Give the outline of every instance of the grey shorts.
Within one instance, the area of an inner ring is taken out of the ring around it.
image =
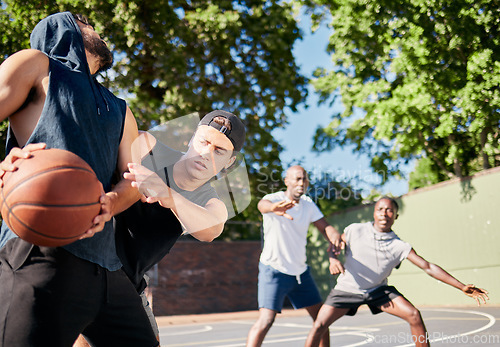
[[[356,294],[334,289],[332,289],[325,301],[325,304],[337,308],[348,308],[349,310],[345,315],[353,316],[355,315],[360,305],[367,304],[374,315],[382,312],[380,308],[383,305],[402,295],[394,286],[382,286],[372,291],[364,294]]]

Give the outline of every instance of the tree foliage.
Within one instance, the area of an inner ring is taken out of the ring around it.
[[[318,130],[315,137],[315,150],[322,151],[340,145],[355,144],[358,151],[366,153],[372,158],[371,165],[375,171],[396,175],[400,174],[399,165],[412,159],[427,158],[419,170],[426,170],[425,180],[420,172],[414,187],[453,177],[463,177],[500,164],[499,132],[500,104],[499,84],[500,80],[500,1],[454,0],[306,0],[297,2],[306,6],[316,24],[328,18],[332,29],[328,49],[336,68],[332,71],[317,69],[313,83],[323,103],[340,96],[345,108],[342,113],[333,115],[331,123],[326,127]]]
[[[318,206],[324,215],[328,216],[333,213],[339,211],[355,206],[357,206],[363,203],[363,198],[361,192],[361,190],[353,188],[352,182],[346,181],[341,181],[332,176],[327,172],[314,172],[310,177],[310,185],[307,193]]]
[[[282,171],[279,156],[282,147],[272,138],[271,129],[286,126],[285,109],[293,111],[305,100],[307,79],[299,74],[292,52],[293,43],[302,37],[292,13],[291,5],[286,2],[257,0],[219,1],[180,0],[104,1],[93,0],[81,1],[67,0],[15,1],[0,1],[1,59],[21,49],[29,47],[29,34],[37,22],[49,14],[66,10],[87,15],[94,26],[115,53],[116,63],[104,80],[105,84],[125,98],[135,115],[141,128],[146,129],[153,125],[194,112],[204,114],[213,109],[220,108],[239,114],[248,128],[244,152],[249,170],[252,191],[257,187],[256,175]],[[257,220],[258,214],[254,198],[250,208],[236,218],[242,220]]]

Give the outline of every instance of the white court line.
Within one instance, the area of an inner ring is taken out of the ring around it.
[[[464,333],[447,336],[441,338],[437,338],[429,340],[429,342],[437,342],[445,340],[454,339],[461,336],[465,336],[477,333],[485,330],[489,328],[495,324],[496,320],[492,315],[485,313],[477,311],[462,310],[452,309],[424,309],[420,311],[424,311],[447,312],[454,313],[459,313],[474,314],[483,316],[489,319],[489,323],[480,328]],[[365,345],[374,342],[374,336],[369,337],[366,335],[368,338],[364,341],[356,344],[341,346],[344,347],[351,347]],[[398,347],[409,347],[414,346],[414,342],[410,344],[395,346]]]
[[[464,313],[480,315],[485,317],[489,319],[489,323],[482,327],[468,332],[443,337],[430,340],[429,342],[436,342],[450,339],[454,339],[461,336],[465,336],[473,334],[478,333],[487,329],[494,325],[496,323],[496,319],[492,315],[485,313],[477,311],[462,310],[450,309],[425,309],[421,311],[423,311],[451,312],[452,313]],[[414,344],[409,344],[405,345],[401,345],[396,347],[405,347],[414,346]]]
[[[344,346],[345,347],[352,347],[364,345],[368,342],[365,341],[373,341],[374,336],[368,333],[371,332],[379,331],[382,329],[376,328],[350,327],[330,327],[330,330],[343,330],[338,332],[331,332],[330,335],[331,337],[336,336],[347,336],[345,335],[359,336],[365,338],[365,340],[360,342]],[[265,344],[271,344],[287,342],[302,341],[306,340],[307,336],[304,335],[300,336],[284,338],[265,338]],[[311,325],[305,325],[289,323],[273,324],[273,326],[292,327],[297,327],[302,328],[306,327],[310,329]],[[234,344],[214,345],[209,347],[243,347],[247,345],[244,343],[238,343]]]
[[[379,328],[365,328],[341,326],[330,326],[329,329],[332,330],[347,330],[360,331],[358,330],[367,331],[373,331],[373,332],[382,330]],[[273,326],[286,327],[301,328],[310,329],[312,326],[312,321],[311,324],[307,324],[287,323],[274,323]],[[256,322],[233,320],[235,321],[231,321],[229,322],[235,324],[248,325],[252,325]]]
[[[330,336],[343,336],[348,335],[359,336],[373,340],[374,336],[369,334],[362,329],[358,329],[358,331],[352,331],[335,333],[331,333]],[[279,343],[287,342],[302,341],[306,341],[306,336],[299,336],[297,337],[289,338],[273,339],[265,338],[265,345]],[[247,345],[244,343],[237,343],[233,344],[215,345],[209,347],[243,347]],[[363,345],[367,343],[363,340],[362,342],[354,344],[343,346],[346,347],[353,347]]]
[[[428,342],[437,342],[445,340],[454,339],[459,337],[464,336],[475,334],[485,330],[491,327],[496,323],[496,319],[492,315],[485,313],[477,311],[464,310],[450,309],[425,309],[421,311],[447,312],[454,313],[476,314],[477,315],[483,316],[489,319],[489,322],[484,326],[477,329],[462,333],[443,337],[439,338],[432,339]],[[365,345],[370,343],[374,341],[374,336],[366,333],[364,328],[358,328],[358,332],[330,333],[330,336],[335,336],[350,335],[361,336],[366,338],[365,340],[358,343],[341,346],[343,347],[352,347]],[[266,344],[269,343],[276,343],[281,342],[296,341],[302,339],[306,339],[303,337],[301,338],[286,339],[274,340],[266,340]],[[396,347],[409,347],[414,346],[413,342],[412,344],[400,345]],[[228,346],[216,346],[219,347],[230,347]]]
[[[368,333],[371,333],[382,330],[378,328],[348,327],[341,327],[330,326],[330,336],[346,336],[344,335],[360,336],[365,338],[365,340],[352,344],[341,346],[344,347],[353,347],[366,345],[372,343],[374,340],[375,336]],[[458,313],[473,314],[483,316],[489,319],[489,322],[484,326],[477,329],[462,333],[430,340],[430,342],[436,342],[456,338],[461,336],[465,336],[481,332],[489,328],[495,324],[496,320],[492,315],[477,311],[450,309],[423,309],[420,311],[428,311],[443,312]],[[265,344],[270,344],[305,340],[307,336],[296,336],[298,337],[282,338],[278,338],[274,339],[266,337]],[[199,333],[212,330],[212,326],[205,326],[204,329],[210,328],[207,331],[202,329],[170,334],[160,334],[163,336],[168,336],[195,333]],[[245,343],[214,345],[211,347],[244,347]],[[287,327],[303,327],[305,325],[289,323],[278,323],[272,325]],[[407,347],[414,346],[414,344],[399,345],[398,347]],[[232,323],[245,324],[240,321],[232,321]],[[343,330],[336,332],[332,332],[332,330]]]
[[[175,332],[170,333],[166,333],[160,332],[160,336],[174,336],[191,334],[207,332],[213,330],[213,327],[211,326],[206,325],[202,328],[193,330],[186,330]]]

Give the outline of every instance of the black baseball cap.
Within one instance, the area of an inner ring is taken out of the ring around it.
[[[241,149],[245,140],[246,131],[243,123],[238,117],[231,113],[226,111],[220,110],[214,110],[204,116],[199,123],[199,125],[205,125],[210,126],[216,129],[220,132],[224,134],[231,142],[233,144],[234,150],[239,152]],[[215,122],[212,121],[216,117],[221,117],[225,118],[229,121],[231,125],[231,129],[226,128],[226,127]]]

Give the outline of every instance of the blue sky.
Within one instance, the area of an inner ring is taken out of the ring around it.
[[[373,174],[369,166],[369,158],[360,156],[347,148],[335,150],[318,154],[311,151],[315,131],[318,126],[326,126],[330,121],[331,115],[342,109],[341,103],[336,104],[333,108],[326,105],[317,106],[317,97],[311,87],[308,102],[309,108],[300,108],[297,113],[288,112],[289,125],[284,129],[276,129],[273,134],[285,150],[281,153],[280,157],[285,166],[296,163],[300,161],[307,171],[314,174],[326,173],[341,180],[346,180],[352,177],[357,177],[355,188],[364,190],[362,194],[366,196],[369,192],[379,181],[378,175]],[[323,27],[311,35],[308,20],[301,23],[304,39],[295,43],[294,52],[298,64],[305,75],[310,77],[316,67],[332,67],[331,59],[325,51],[328,40],[330,29]],[[389,183],[380,189],[385,194],[391,194],[396,197],[408,192],[408,185],[407,180],[390,179]],[[411,164],[407,169],[407,173],[412,170]]]

